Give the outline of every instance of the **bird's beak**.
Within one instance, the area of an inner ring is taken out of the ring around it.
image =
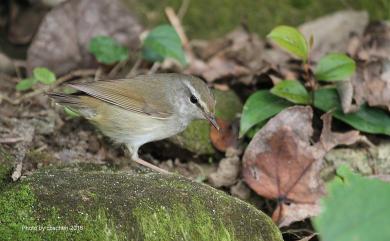
[[[220,128],[218,124],[214,115],[215,114],[205,114],[205,116],[214,127],[215,127],[219,132]]]

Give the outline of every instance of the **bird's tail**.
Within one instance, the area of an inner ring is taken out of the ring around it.
[[[54,100],[59,104],[66,106],[73,107],[78,107],[82,104],[81,103],[79,96],[60,93],[48,93],[47,95]]]

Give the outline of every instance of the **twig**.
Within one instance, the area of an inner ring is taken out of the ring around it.
[[[116,64],[111,70],[108,74],[109,78],[110,76],[111,78],[116,76],[120,70],[121,69],[128,63],[128,60],[123,60],[125,61],[121,61]]]
[[[100,75],[101,76],[103,71],[101,67],[97,67],[99,68],[95,71],[94,78],[95,81],[100,79]]]
[[[64,82],[68,81],[76,77],[80,77],[89,76],[95,75],[96,71],[95,69],[86,69],[82,70],[78,70],[71,72],[70,73],[59,78],[57,80],[54,84],[45,86],[32,92],[26,94],[22,96],[14,101],[10,102],[12,104],[18,104],[23,101],[41,94],[52,90]]]
[[[180,20],[182,20],[187,12],[190,2],[190,0],[182,0],[182,3],[178,11],[178,14],[177,15]]]
[[[133,77],[138,69],[142,62],[142,61],[141,57],[138,57],[132,68],[126,76],[128,78]]]
[[[0,139],[0,144],[11,144],[22,141],[25,139],[22,137],[7,137],[9,138],[4,138]]]
[[[158,70],[161,65],[161,63],[159,62],[154,62],[154,63],[150,69],[147,74],[153,74]]]
[[[179,18],[175,13],[172,7],[166,7],[165,10],[165,12],[167,16],[169,21],[172,25],[178,34],[180,38],[183,45],[183,47],[185,50],[190,52],[191,51],[190,48],[189,41],[183,29],[181,22]]]
[[[19,162],[16,166],[11,176],[11,177],[14,182],[18,180],[21,176],[22,168],[22,163],[24,162]]]

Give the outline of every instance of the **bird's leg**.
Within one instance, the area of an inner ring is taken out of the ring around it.
[[[132,159],[139,164],[144,165],[142,166],[148,167],[153,170],[160,173],[165,174],[169,174],[169,172],[150,163],[139,158],[137,159]]]
[[[149,168],[157,172],[164,174],[169,174],[169,172],[150,163],[146,161],[139,158],[138,153],[138,148],[133,148],[129,145],[127,145],[127,146],[129,150],[131,155],[131,159],[139,164]]]

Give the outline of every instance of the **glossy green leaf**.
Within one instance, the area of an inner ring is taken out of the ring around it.
[[[107,36],[96,36],[90,40],[88,48],[88,51],[93,54],[100,63],[107,64],[109,65],[121,61],[127,60],[129,56],[128,55],[128,48],[127,48],[123,46],[117,41],[111,37]]]
[[[142,52],[143,56],[146,60],[153,61],[161,61],[166,58],[172,58],[178,61],[182,64],[186,64],[185,54],[182,46],[181,41],[178,35],[173,27],[169,25],[162,25],[153,29],[147,36],[144,41],[143,46]]]
[[[28,79],[24,79],[19,82],[18,83],[16,86],[16,90],[19,91],[25,91],[31,89],[32,87],[35,83],[36,82],[35,79],[31,78],[26,78]]]
[[[256,92],[250,96],[244,105],[243,110],[242,116],[240,122],[240,138],[251,128],[255,125],[275,115],[284,109],[292,105],[291,103],[270,93],[268,90],[262,90]]]
[[[326,81],[341,81],[345,80],[351,76],[355,72],[356,66],[355,61],[344,54],[333,53],[327,55],[320,59],[315,70],[315,75],[316,79]]]
[[[332,115],[336,118],[344,122],[361,131],[369,133],[378,134],[383,134],[390,135],[390,117],[389,113],[383,110],[375,108],[370,107],[366,105],[361,106],[359,111],[355,112],[356,113],[344,114],[342,111],[337,91],[333,88],[320,89],[315,92],[315,100],[314,104],[316,108],[320,109],[326,112],[328,111],[332,111]]]
[[[56,77],[54,73],[48,69],[44,67],[36,67],[38,68],[34,68],[33,73],[33,77],[38,81],[44,84],[48,84],[47,85],[54,83],[56,81]]]
[[[306,104],[310,102],[310,98],[309,94],[306,89],[299,81],[295,80],[284,80],[275,85],[270,91],[271,91],[271,93],[275,95],[288,100],[294,103],[299,104]]]
[[[317,217],[312,220],[315,228],[319,233],[322,241],[366,241],[370,240],[381,241],[385,241],[390,240],[390,230],[387,226],[389,221],[390,213],[389,202],[390,204],[390,184],[375,178],[370,179],[362,177],[353,173],[346,167],[342,165],[337,172],[338,176],[327,185],[328,193],[321,201],[322,207],[322,213]]]
[[[275,28],[266,36],[269,38],[274,41],[277,45],[283,49],[305,61],[307,60],[308,56],[308,48],[306,40],[304,36],[295,28],[288,26],[279,26]]]

